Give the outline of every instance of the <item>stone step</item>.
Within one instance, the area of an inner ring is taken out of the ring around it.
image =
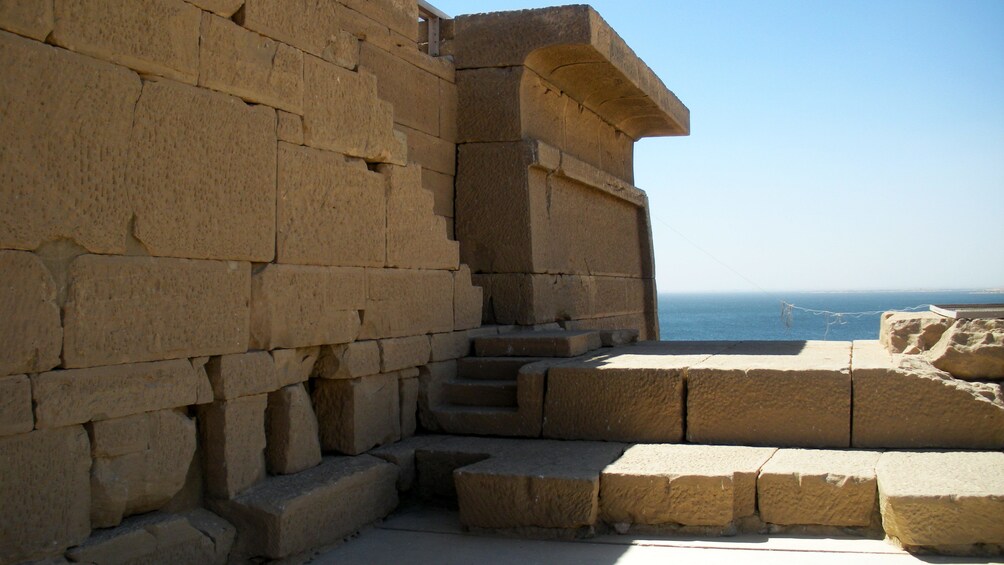
[[[517,407],[517,380],[512,380],[457,380],[444,383],[444,394],[446,402],[453,405],[466,406],[499,407]]]
[[[396,483],[399,470],[393,465],[367,454],[353,457],[325,457],[319,465],[295,474],[272,477],[230,500],[208,500],[209,508],[235,525],[237,529],[237,541],[230,562],[248,562],[254,559],[283,559],[338,542],[367,524],[384,517],[395,509],[398,502]]]
[[[532,357],[465,357],[458,360],[458,376],[463,379],[480,379],[495,380],[516,379],[520,368],[528,364],[540,361],[540,358]]]
[[[474,340],[475,352],[478,357],[575,357],[599,348],[603,345],[598,331],[569,331],[555,330],[547,331],[513,332],[495,336],[478,337]]]

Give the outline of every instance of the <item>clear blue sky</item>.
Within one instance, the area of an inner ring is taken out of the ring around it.
[[[635,147],[636,184],[650,195],[659,292],[700,291],[1004,288],[1004,0],[989,0],[677,1],[595,0],[592,5],[691,110],[691,137],[644,139]],[[449,14],[541,7],[556,3],[530,0],[436,1],[432,3]]]

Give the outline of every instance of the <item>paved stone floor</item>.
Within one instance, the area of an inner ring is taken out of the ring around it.
[[[533,540],[470,534],[462,531],[456,513],[440,509],[412,508],[400,511],[379,525],[367,529],[351,540],[314,558],[310,563],[320,565],[374,565],[394,563],[452,565],[511,563],[522,565],[575,565],[726,563],[825,565],[833,563],[904,565],[927,563],[1004,563],[1002,559],[984,559],[935,556],[914,556],[880,540],[840,538],[742,536],[730,538],[667,538],[627,535],[606,535],[586,540],[567,541]]]

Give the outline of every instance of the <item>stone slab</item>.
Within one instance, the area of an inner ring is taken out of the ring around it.
[[[537,357],[467,357],[458,360],[458,374],[461,378],[474,380],[481,379],[494,380],[515,379],[521,367],[542,360]]]
[[[278,388],[275,364],[271,355],[263,350],[245,353],[225,355],[211,358],[206,365],[207,374],[216,400],[225,400],[271,392]]]
[[[453,302],[453,281],[450,271],[399,269],[368,269],[366,273],[367,297],[360,335],[360,339],[388,338],[451,331],[454,325]]]
[[[436,362],[461,358],[470,355],[471,351],[471,338],[467,331],[455,331],[453,332],[430,334],[431,348],[431,361]]]
[[[393,55],[370,42],[363,42],[360,47],[359,66],[377,76],[377,91],[381,98],[393,104],[395,122],[424,132],[437,137],[440,135],[439,118],[440,114],[439,81],[438,77]]]
[[[309,395],[302,384],[292,384],[269,394],[266,415],[266,461],[269,472],[273,474],[293,474],[315,466],[321,462],[321,452],[318,433],[318,425]]]
[[[0,516],[0,553],[6,562],[18,562],[61,554],[65,548],[82,542],[90,534],[90,495],[89,472],[91,462],[88,438],[82,426],[71,426],[52,430],[37,430],[29,433],[0,438],[0,461],[4,462],[3,479],[0,483],[0,506],[4,509]]]
[[[497,336],[478,337],[474,341],[476,355],[483,357],[500,357],[507,356],[530,357],[575,357],[601,347],[600,333],[588,331],[536,331],[534,332],[511,333]]]
[[[52,41],[57,45],[91,56],[127,66],[145,74],[155,75],[195,84],[198,74],[201,11],[196,7],[181,0],[56,0],[55,5],[55,26],[52,33]]]
[[[422,187],[421,167],[414,165],[403,167],[392,165],[381,165],[378,170],[386,178],[387,210],[387,266],[399,268],[457,270],[459,263],[459,243],[448,238],[445,221],[442,217],[436,216],[433,210],[434,196]]]
[[[296,349],[280,349],[271,351],[276,373],[276,384],[280,387],[307,381],[311,376],[320,353],[320,347],[308,347]]]
[[[322,347],[320,357],[315,368],[314,375],[321,378],[330,379],[351,379],[381,373],[381,355],[379,342],[372,340],[367,341],[357,341],[347,344]]]
[[[303,85],[303,53],[294,48],[259,35],[242,27],[227,19],[206,13],[202,17],[199,57],[199,85],[232,94],[250,102],[265,104],[302,115]]]
[[[277,137],[279,141],[283,141],[295,145],[303,145],[303,127],[302,116],[279,110],[277,112]],[[279,178],[282,179],[283,175],[279,174]]]
[[[249,105],[232,96],[163,80],[146,82],[136,108],[127,181],[134,213],[133,235],[151,255],[190,258],[243,260],[270,262],[275,254],[276,149],[276,119],[274,110],[264,105]]]
[[[27,375],[13,375],[0,378],[0,436],[15,435],[30,432],[34,427],[34,419],[32,401],[31,383]]]
[[[244,4],[244,0],[185,0],[205,11],[211,12],[225,18],[231,18]]]
[[[266,482],[231,501],[211,503],[211,508],[235,524],[238,530],[239,545],[234,558],[264,557],[270,559],[280,559],[338,542],[366,525],[387,515],[398,505],[396,485],[397,470],[394,465],[373,457],[364,455],[357,457],[326,457],[320,465],[296,474],[268,478]]]
[[[205,380],[186,359],[165,361],[47,372],[32,377],[32,389],[37,429],[54,428],[91,421],[98,421],[147,412],[196,404]]]
[[[219,401],[200,407],[199,412],[200,445],[204,454],[206,492],[211,498],[230,499],[264,479],[266,474],[266,465],[264,451],[266,444],[265,416],[268,395],[261,394],[224,401]]]
[[[5,212],[0,219],[0,246],[31,251],[46,241],[67,239],[95,253],[125,253],[130,212],[125,181],[134,108],[142,90],[139,76],[125,69],[0,31],[0,64],[4,69],[4,88],[0,93],[0,104],[6,111],[0,126],[0,135],[5,140],[0,159],[0,206]],[[42,7],[44,2],[4,2],[4,9]],[[101,167],[90,166],[87,156],[102,155]]]
[[[875,468],[881,454],[877,452],[825,450],[779,449],[761,469],[757,484],[758,506],[762,520],[767,523],[788,525],[869,526],[877,509],[877,487]]]
[[[325,56],[332,49],[333,31],[340,27],[338,12],[334,2],[299,2],[291,3],[286,0],[246,0],[242,11],[238,13],[235,19],[239,25],[319,57]]]
[[[619,458],[604,469],[600,481],[600,517],[609,524],[709,526],[725,527],[756,512],[758,472],[777,450],[772,448],[733,446],[651,444],[632,446]]]
[[[399,440],[401,435],[399,379],[397,374],[391,373],[352,379],[319,379],[314,385],[312,396],[315,410],[318,418],[321,447],[326,451],[332,450],[351,455],[357,455],[378,446]]]
[[[431,348],[429,337],[425,335],[378,340],[381,356],[380,371],[386,373],[403,369],[416,367],[427,364],[430,360]]]
[[[40,41],[44,40],[51,31],[53,26],[53,4],[49,2],[18,2],[8,1],[0,5],[0,28],[4,29],[23,36]]]
[[[63,367],[72,368],[242,352],[248,349],[248,314],[250,267],[249,263],[139,257],[119,257],[82,255],[71,263],[69,288],[64,313]]]
[[[277,203],[277,258],[280,263],[289,263],[336,266],[384,266],[386,258],[386,202],[383,176],[367,169],[365,162],[357,159],[348,159],[335,153],[281,143],[279,147],[279,191]]]
[[[891,355],[879,341],[854,341],[853,346],[852,375],[853,383],[852,446],[862,448],[931,448],[1004,449],[1004,397],[998,384],[974,383],[952,378],[949,374],[938,370],[922,359]]]
[[[483,295],[483,289],[472,284],[470,268],[463,263],[454,274],[454,330],[461,330],[472,329],[481,325],[482,319]]]
[[[723,354],[713,356],[687,370],[687,441],[697,443],[808,447],[846,447],[850,445],[851,397],[850,358],[852,344],[848,342],[740,342]]]
[[[52,276],[40,259],[32,253],[11,251],[0,251],[0,312],[3,312],[4,322],[0,328],[0,376],[23,372],[38,372],[50,369],[59,364],[62,345],[62,325],[59,307],[56,302],[56,286]]]
[[[876,468],[883,525],[888,535],[895,538],[908,547],[927,547],[951,549],[972,544],[1004,544],[1004,473],[1004,452],[889,452],[882,455]]]
[[[366,290],[363,269],[270,264],[253,275],[251,287],[251,346],[264,349],[299,347],[352,342],[359,333],[359,310],[363,309]]]

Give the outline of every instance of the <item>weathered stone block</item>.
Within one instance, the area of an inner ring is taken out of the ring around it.
[[[176,360],[46,372],[32,377],[32,392],[35,405],[36,427],[41,429],[115,418],[152,411],[191,405],[196,403],[205,377],[198,374],[188,360]]]
[[[273,474],[293,474],[317,465],[321,462],[321,453],[316,416],[312,407],[310,397],[302,384],[295,384],[283,388],[269,394],[266,415],[267,440],[266,451],[268,470]]]
[[[312,396],[318,420],[322,450],[332,450],[351,455],[357,455],[377,446],[400,439],[400,403],[398,385],[398,375],[393,373],[368,376],[357,379],[319,379],[315,384]]]
[[[481,323],[482,317],[483,293],[481,287],[472,285],[470,268],[466,265],[461,265],[459,270],[454,273],[454,330],[464,330],[478,327]]]
[[[205,11],[211,12],[225,18],[229,18],[235,14],[244,4],[244,0],[185,0]]]
[[[683,440],[684,380],[683,369],[675,365],[673,358],[664,358],[662,367],[618,367],[616,363],[606,363],[602,360],[581,363],[574,366],[557,366],[548,370],[547,391],[544,407],[543,435],[550,438],[603,440],[645,442],[679,442]],[[652,356],[651,361],[658,365],[659,359]]]
[[[320,465],[293,475],[271,477],[264,483],[231,501],[212,502],[212,509],[235,524],[240,534],[233,558],[239,560],[262,556],[271,559],[280,559],[338,542],[367,524],[388,515],[397,505],[397,492],[395,486],[397,470],[394,465],[364,454],[358,457],[327,457]]]
[[[403,125],[397,125],[398,130],[405,136],[407,151],[406,155],[409,163],[417,164],[423,167],[450,176],[456,175],[457,147],[455,143],[446,140]],[[402,166],[405,162],[389,161]]]
[[[132,148],[127,179],[135,215],[133,235],[151,254],[190,258],[246,260],[268,262],[274,258],[276,179],[276,119],[274,110],[263,105],[249,106],[235,97],[166,81],[147,81],[137,107],[131,141]]]
[[[932,364],[936,367],[951,374],[957,378],[970,380],[987,379],[1004,379],[1004,319],[982,319],[966,320],[956,320],[945,332],[940,339],[931,349],[928,354]]]
[[[756,512],[756,485],[758,472],[776,450],[772,448],[724,446],[651,444],[631,446],[622,456],[604,469],[600,481],[600,518],[612,524],[711,526],[725,527]]]
[[[766,523],[792,525],[865,526],[870,524],[876,509],[877,494],[875,468],[881,454],[876,452],[821,450],[781,449],[776,452],[761,470],[757,483],[758,503],[761,519]]]
[[[342,3],[350,8],[387,27],[404,37],[410,42],[416,42],[418,27],[418,8],[416,3],[405,0],[346,0]]]
[[[377,79],[377,91],[380,98],[393,104],[395,122],[424,132],[439,137],[439,118],[440,106],[438,77],[399,58],[369,42],[363,42],[360,47],[359,67],[375,75]]]
[[[0,126],[5,149],[0,154],[0,206],[5,212],[0,218],[0,243],[1,247],[31,250],[50,240],[69,239],[89,250],[100,253],[124,253],[130,215],[125,180],[133,111],[141,89],[140,77],[128,70],[0,31],[0,65],[4,70],[4,87],[0,92],[0,107],[6,108]],[[44,6],[43,2],[5,2],[6,6]],[[96,167],[89,156],[101,155],[100,167]]]
[[[451,273],[446,271],[391,269],[370,269],[366,271],[367,297],[360,338],[367,339],[395,337],[451,331],[454,325],[453,302],[453,282]]]
[[[601,348],[600,333],[592,331],[575,331],[554,330],[548,331],[516,332],[494,336],[475,337],[475,349],[479,357],[574,357]]]
[[[302,113],[303,87],[303,53],[292,47],[261,36],[245,29],[229,20],[209,14],[203,14],[202,20],[199,67],[199,85],[232,94],[252,102],[262,103],[298,114]]]
[[[264,452],[266,446],[265,415],[268,395],[263,394],[224,401],[218,401],[199,408],[199,420],[200,444],[205,454],[205,476],[206,492],[211,497],[229,499],[264,479],[266,471]]]
[[[87,435],[81,425],[50,430],[37,430],[29,433],[0,438],[0,461],[4,462],[3,479],[0,484],[0,552],[6,562],[18,562],[59,554],[67,547],[81,543],[89,534],[90,493],[89,472],[91,462]]]
[[[430,359],[431,348],[428,336],[422,335],[408,337],[379,340],[379,344],[381,356],[381,372],[386,373],[427,364]]]
[[[59,308],[56,302],[56,287],[52,277],[39,258],[32,253],[9,251],[0,251],[0,310],[4,317],[4,323],[0,327],[0,376],[21,372],[37,372],[47,370],[59,364],[62,345],[62,330]]]
[[[445,80],[441,79],[439,83],[439,93],[440,117],[439,137],[444,140],[453,143],[457,142],[458,136],[457,128],[458,118],[458,90],[454,80]],[[451,210],[452,208],[452,197],[451,200]]]
[[[404,438],[412,437],[415,433],[417,426],[417,418],[419,387],[419,379],[416,375],[412,377],[400,378],[399,383],[399,388],[401,427],[401,437]]]
[[[30,432],[34,427],[34,418],[32,408],[32,401],[31,384],[27,375],[13,375],[0,378],[0,436],[14,435]]]
[[[879,341],[854,341],[853,346],[852,377],[853,381],[852,446],[862,448],[933,448],[1004,449],[1004,398],[998,385],[968,382],[953,378],[947,373],[938,370],[922,359],[891,355]]]
[[[304,63],[304,141],[307,146],[331,150],[375,162],[387,162],[395,151],[398,143],[393,133],[393,107],[377,97],[375,77],[368,73],[350,71],[312,56],[306,56]]]
[[[337,31],[340,25],[335,2],[324,2],[276,0],[246,0],[242,11],[238,14],[237,21],[240,25],[319,57],[324,57],[337,43]]]
[[[275,365],[269,353],[264,351],[225,355],[211,358],[206,365],[207,376],[213,389],[215,400],[229,400],[241,397],[271,392],[278,388]]]
[[[909,547],[945,547],[951,549],[971,544],[1004,544],[1004,475],[1000,472],[1004,465],[1004,454],[997,452],[968,452],[922,453],[891,452],[882,454],[876,467],[882,523],[887,534]]]
[[[458,140],[462,142],[484,142],[515,141],[521,138],[521,75],[527,71],[519,67],[464,69],[456,73],[458,95],[457,126]],[[547,112],[547,116],[555,123],[553,128],[531,127],[529,134],[541,139],[541,133],[557,130],[560,138],[550,142],[563,141],[560,114],[554,117],[553,112]],[[531,124],[539,124],[544,120],[533,120]]]
[[[434,334],[430,335],[431,347],[431,361],[436,362],[465,357],[471,354],[471,348],[472,340],[467,331],[454,331],[454,332]]]
[[[332,379],[349,379],[376,374],[380,372],[380,349],[377,341],[358,341],[347,344],[341,345],[326,346],[321,349],[321,354],[313,374],[321,378]]]
[[[387,266],[402,268],[441,269],[456,270],[459,264],[459,243],[448,239],[444,219],[433,214],[433,195],[422,188],[421,168],[416,165],[401,167],[394,165],[383,165],[378,169],[386,176],[387,198]]]
[[[387,207],[383,177],[367,169],[363,161],[316,149],[279,144],[279,191],[277,207],[277,256],[278,262],[336,266],[384,266],[386,255]]]
[[[43,2],[39,1],[33,2],[3,1],[0,5],[0,28],[37,40],[43,41],[52,29],[53,25],[53,3],[47,1]]]
[[[143,73],[161,76],[195,84],[198,72],[201,10],[181,0],[55,0],[55,25],[51,37],[57,45],[102,59],[127,66]]]
[[[271,352],[275,366],[276,376],[276,384],[280,387],[307,381],[313,372],[320,353],[320,347],[307,347],[307,348],[275,350]]]
[[[426,431],[437,432],[442,430],[437,417],[434,411],[444,403],[444,384],[455,379],[458,374],[456,359],[438,362],[434,362],[420,368],[418,398],[418,421]]]
[[[951,324],[951,320],[933,312],[893,312],[884,312],[880,321],[879,341],[892,353],[916,354],[930,350],[938,341]]]
[[[717,355],[691,367],[687,373],[687,441],[695,443],[812,447],[846,447],[850,445],[851,391],[850,342],[743,342],[724,355]]]
[[[433,194],[434,201],[433,210],[435,214],[450,218],[454,217],[454,177],[428,169],[422,168],[422,187]]]
[[[68,295],[64,311],[63,366],[72,368],[247,351],[250,265],[246,263],[139,257],[119,257],[82,255],[71,264]]]
[[[91,471],[91,527],[108,527],[118,525],[124,516],[160,509],[183,487],[196,447],[196,427],[194,421],[172,409],[122,418],[92,423],[89,427],[95,448],[92,452],[94,462]]]
[[[196,510],[184,515],[161,513],[152,513],[128,519],[116,528],[97,531],[82,544],[69,550],[66,555],[74,562],[91,563],[142,563],[152,565],[167,565],[180,563],[214,565],[225,565],[236,534],[234,527],[221,518],[205,510]]]
[[[287,348],[352,342],[359,332],[359,310],[363,310],[366,293],[363,269],[270,264],[253,275],[251,287],[251,347],[262,349]]]
[[[277,113],[277,138],[281,141],[287,142],[294,145],[303,145],[303,124],[301,116],[279,110]],[[280,181],[283,177],[280,174]]]

